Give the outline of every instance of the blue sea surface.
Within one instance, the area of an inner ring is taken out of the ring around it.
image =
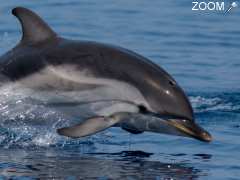
[[[32,179],[36,178],[47,179],[183,179],[209,179],[213,180],[230,179],[240,179],[240,54],[240,22],[240,8],[235,8],[227,14],[221,11],[192,11],[192,1],[186,0],[177,1],[171,0],[165,1],[123,0],[119,1],[107,0],[98,1],[80,0],[58,1],[60,0],[42,1],[15,0],[9,1],[0,1],[0,55],[14,47],[21,37],[21,30],[20,25],[16,18],[11,15],[11,9],[17,6],[22,6],[32,9],[45,19],[48,23],[57,33],[65,38],[98,41],[117,45],[127,48],[147,57],[169,72],[183,88],[188,95],[194,108],[197,122],[212,134],[213,140],[210,144],[188,138],[150,133],[132,135],[118,128],[112,128],[87,138],[73,140],[57,135],[54,128],[59,121],[66,120],[60,113],[48,108],[35,105],[28,104],[26,99],[21,99],[21,92],[19,92],[18,99],[12,99],[7,90],[0,89],[0,179]],[[226,6],[230,1],[225,1]]]

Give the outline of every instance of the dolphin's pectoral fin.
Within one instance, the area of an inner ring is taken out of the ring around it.
[[[108,116],[99,116],[90,118],[74,126],[61,128],[62,129],[57,129],[58,134],[69,137],[74,138],[82,137],[91,135],[104,130],[115,125],[116,124],[125,119],[125,117],[129,115],[129,113],[121,112]]]
[[[111,120],[105,117],[101,116],[97,116],[86,120],[74,126],[61,128],[62,129],[57,129],[58,134],[74,138],[82,137],[86,136],[102,131],[107,128],[111,126],[112,124]]]

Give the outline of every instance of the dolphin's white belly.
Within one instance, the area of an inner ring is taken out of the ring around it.
[[[130,108],[135,108],[130,104],[124,102],[128,102],[139,105],[143,105],[150,109],[149,105],[142,94],[138,89],[131,85],[127,83],[112,79],[108,79],[93,77],[89,70],[77,71],[74,67],[69,65],[55,67],[49,66],[41,71],[31,75],[18,81],[14,83],[10,83],[9,86],[15,87],[15,91],[22,91],[19,93],[25,94],[25,96],[30,98],[35,99],[47,105],[54,106],[62,111],[66,111],[66,113],[71,114],[77,115],[82,113],[78,108],[84,104],[90,104],[94,105],[89,107],[94,109],[94,108],[98,107],[101,102],[105,104],[103,109],[99,108],[92,110],[99,114],[103,115],[120,111],[136,111]]]

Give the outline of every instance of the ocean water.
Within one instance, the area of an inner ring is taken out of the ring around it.
[[[64,37],[74,39],[90,40],[116,44],[132,50],[147,57],[164,68],[172,75],[188,94],[195,111],[197,122],[211,133],[214,140],[210,143],[200,142],[196,140],[180,137],[149,133],[145,133],[138,135],[132,135],[118,128],[112,128],[88,138],[73,140],[58,136],[54,129],[60,122],[69,121],[64,115],[50,108],[30,103],[29,99],[22,96],[21,91],[13,96],[9,90],[0,88],[0,179],[33,179],[37,178],[46,179],[199,179],[239,179],[240,175],[240,59],[239,51],[240,29],[239,21],[240,15],[240,8],[233,9],[230,13],[225,14],[221,11],[192,11],[192,2],[188,0],[177,1],[171,0],[165,1],[123,0],[119,1],[107,0],[98,1],[78,0],[60,1],[56,0],[46,1],[36,1],[18,0],[6,1],[1,0],[0,9],[0,55],[13,47],[21,38],[20,26],[16,18],[11,15],[11,9],[17,6],[27,7],[37,12],[49,23],[54,30]],[[227,6],[228,1],[224,1]]]

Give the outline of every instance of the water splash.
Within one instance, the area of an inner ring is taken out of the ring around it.
[[[25,92],[25,90],[19,89],[15,89],[12,87],[0,88],[0,119],[1,117],[0,126],[0,146],[5,148],[20,147],[47,147],[52,146],[64,148],[68,147],[77,146],[84,144],[89,144],[93,145],[95,142],[105,144],[113,139],[112,131],[108,131],[83,139],[73,140],[59,136],[56,132],[56,128],[69,125],[75,120],[71,120],[66,116],[57,110],[39,103],[39,102],[30,98]],[[199,113],[215,111],[234,112],[240,112],[239,98],[240,99],[238,94],[231,95],[221,94],[213,96],[198,94],[190,97],[191,102],[195,111]],[[97,102],[91,109],[94,110],[99,110],[100,106]],[[86,112],[87,108],[83,105],[81,112]],[[77,118],[76,122],[79,122]]]

